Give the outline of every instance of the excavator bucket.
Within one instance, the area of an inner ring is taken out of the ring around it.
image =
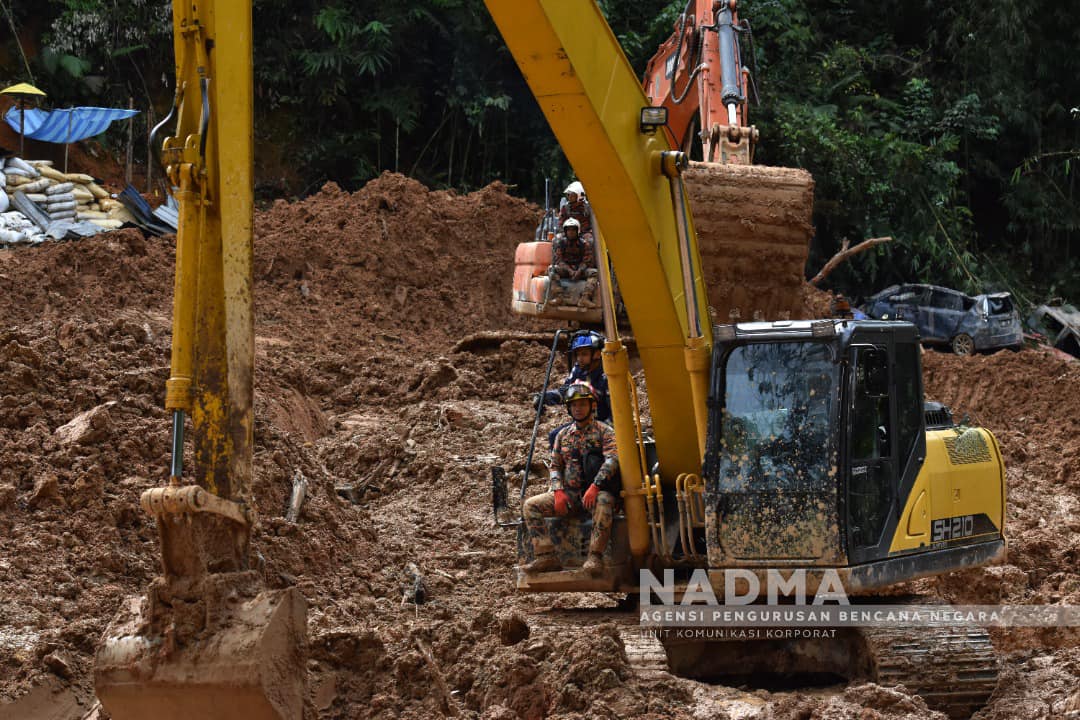
[[[583,300],[583,296],[595,295],[596,281],[581,280],[577,281],[555,280],[557,287],[553,287],[548,272],[552,258],[552,244],[549,240],[520,243],[515,252],[515,270],[513,286],[512,311],[518,314],[528,315],[544,319],[574,321],[586,324],[599,324],[602,320],[602,311],[597,300]]]
[[[690,203],[709,301],[716,322],[725,323],[738,319],[745,321],[756,319],[799,319],[802,312],[806,262],[813,230],[812,219],[814,183],[809,173],[803,169],[745,165],[691,162],[683,177]]]
[[[298,720],[302,717],[305,668],[303,651],[306,635],[306,601],[295,588],[248,593],[256,574],[250,572],[214,576],[200,594],[177,597],[160,581],[153,584],[147,598],[128,598],[108,630],[96,658],[95,688],[97,696],[113,720],[170,720],[243,718],[247,720]]]

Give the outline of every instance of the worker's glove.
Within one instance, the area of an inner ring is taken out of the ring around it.
[[[596,504],[599,491],[598,487],[594,482],[586,491],[583,496],[583,504],[586,510],[592,510]]]
[[[570,501],[569,496],[564,489],[559,489],[554,492],[554,507],[556,515],[561,516],[569,515]]]
[[[541,393],[531,393],[531,401],[535,410],[539,410],[544,404],[544,395]]]

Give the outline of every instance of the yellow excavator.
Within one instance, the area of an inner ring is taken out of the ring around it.
[[[769,571],[804,572],[809,594],[827,578],[839,578],[847,595],[879,595],[906,581],[998,561],[1004,555],[1005,475],[999,445],[986,429],[955,426],[942,408],[924,406],[918,332],[910,323],[838,319],[764,321],[713,325],[707,307],[732,301],[739,288],[714,287],[711,298],[695,226],[700,216],[687,191],[686,174],[717,177],[732,165],[691,164],[664,130],[671,115],[645,94],[596,3],[559,0],[485,0],[486,5],[589,198],[595,219],[606,344],[603,353],[618,449],[623,502],[599,576],[581,571],[592,523],[586,519],[548,520],[563,571],[531,573],[518,569],[517,586],[521,592],[638,592],[643,569],[659,577],[667,569],[684,589],[697,570],[705,571],[716,596],[724,597],[726,570],[750,572],[766,587]],[[817,671],[903,683],[955,717],[966,717],[989,697],[996,683],[996,661],[987,633],[981,629],[926,628],[910,633],[859,632],[803,656]],[[692,677],[752,673],[755,666],[777,667],[777,647],[725,643],[714,649],[666,646],[669,667]],[[611,266],[614,271],[643,369],[652,433],[645,435],[635,385],[613,311]],[[753,193],[753,166],[721,182],[729,203],[738,206],[741,180]],[[505,517],[506,489],[495,474],[496,518]],[[520,566],[533,558],[518,524]],[[713,2],[714,27],[729,2]]]
[[[162,553],[162,575],[151,584],[145,596],[125,600],[95,657],[95,691],[113,720],[203,718],[300,719],[304,701],[306,601],[296,589],[267,590],[248,550],[255,515],[252,503],[253,391],[254,347],[252,288],[253,169],[251,3],[211,1],[173,4],[177,89],[172,112],[154,131],[173,130],[161,144],[162,160],[179,201],[173,316],[171,371],[166,390],[166,405],[172,414],[172,460],[168,485],[144,491],[140,504],[157,521]],[[194,473],[183,473],[185,423],[191,420]]]

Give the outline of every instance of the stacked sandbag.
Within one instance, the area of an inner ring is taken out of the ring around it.
[[[16,211],[4,212],[0,211],[0,247],[23,244],[35,244],[44,242],[47,238],[35,224],[20,212]],[[0,193],[6,202],[7,198],[5,193]],[[4,201],[0,201],[1,206]]]
[[[87,221],[105,229],[115,229],[132,220],[129,212],[89,175],[78,173],[63,173],[56,169],[50,161],[40,160],[27,162],[16,156],[3,161],[0,187],[4,192],[0,205],[7,205],[15,191],[20,191],[52,220]]]

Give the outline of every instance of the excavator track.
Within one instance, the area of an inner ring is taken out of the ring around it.
[[[933,708],[944,712],[952,718],[969,718],[989,700],[998,682],[998,662],[988,633],[982,628],[929,626],[916,629],[864,629],[862,633],[877,683],[886,686],[902,685],[920,696]]]
[[[735,318],[745,321],[756,319],[800,319],[804,311],[805,268],[812,234],[813,178],[803,169],[692,162],[683,175],[689,198],[711,308],[716,322],[726,323]]]
[[[551,610],[532,616],[537,626],[563,634],[603,623],[616,625],[630,665],[637,674],[647,679],[666,672],[707,682],[745,683],[750,678],[773,674],[811,678],[816,674],[832,673],[837,680],[869,680],[886,687],[901,685],[924,699],[930,707],[957,719],[966,719],[983,707],[996,689],[999,664],[988,632],[980,627],[854,628],[839,631],[835,641],[803,640],[775,642],[758,640],[686,641],[664,642],[639,624],[637,613],[611,609]]]

